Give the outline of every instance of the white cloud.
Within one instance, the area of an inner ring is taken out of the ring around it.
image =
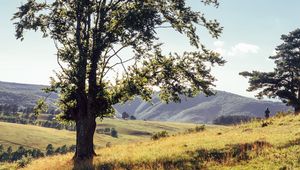
[[[214,46],[218,47],[219,48],[224,46],[224,42],[219,40],[214,42]]]
[[[251,44],[243,43],[239,43],[237,44],[231,48],[231,50],[226,54],[229,56],[235,56],[249,54],[254,54],[258,53],[258,52],[260,48],[258,46]]]
[[[214,51],[215,51],[221,54],[221,56],[231,56],[229,57],[238,56],[242,56],[248,54],[257,54],[260,49],[260,47],[256,45],[246,43],[240,42],[242,43],[237,43],[237,44],[229,48],[226,48],[225,46],[225,42],[223,41],[217,40],[219,41],[216,41],[212,44],[215,46]]]

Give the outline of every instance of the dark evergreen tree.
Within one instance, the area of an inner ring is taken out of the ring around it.
[[[55,149],[55,153],[57,154],[60,154],[61,152],[61,147],[59,147]]]
[[[17,151],[13,152],[12,154],[11,161],[16,161],[22,159],[23,156],[27,156],[27,150],[22,146],[20,146]]]
[[[122,115],[122,119],[126,119],[129,118],[129,114],[127,112],[123,112]]]
[[[9,161],[10,157],[10,156],[7,152],[3,152],[5,153],[0,154],[0,162],[4,162]]]
[[[46,148],[46,155],[49,156],[54,154],[54,148],[52,144],[48,144]]]
[[[216,53],[205,48],[196,32],[196,25],[204,26],[214,38],[218,38],[223,28],[214,20],[207,20],[201,12],[195,11],[187,5],[185,0],[178,1],[172,0],[92,0],[64,1],[60,0],[46,1],[27,0],[14,15],[16,30],[16,37],[22,40],[25,30],[40,30],[44,37],[51,37],[54,41],[57,51],[57,59],[62,71],[56,74],[56,78],[51,78],[52,86],[47,91],[61,92],[59,101],[62,119],[76,121],[76,152],[74,156],[75,160],[79,160],[92,158],[95,154],[93,146],[93,138],[96,126],[95,118],[109,116],[114,113],[113,105],[131,99],[136,95],[140,95],[144,100],[150,100],[153,92],[153,86],[160,87],[160,98],[166,101],[180,101],[180,95],[195,96],[198,92],[203,92],[207,95],[213,95],[212,87],[215,79],[211,74],[210,69],[214,64],[220,65],[224,64],[224,60]],[[178,54],[163,52],[156,29],[172,29],[186,36],[197,50]],[[217,0],[202,0],[203,4],[219,6]],[[133,51],[132,56],[121,56],[123,49],[129,49]],[[41,100],[34,111],[45,111],[43,106],[45,102]],[[118,68],[124,70],[122,74],[118,74],[114,71]],[[111,79],[114,74],[117,80]]]
[[[248,72],[243,72],[239,74],[249,78],[250,87],[246,90],[251,91],[255,91],[260,90],[256,96],[259,98],[266,96],[270,98],[279,98],[285,103],[289,106],[293,107],[296,113],[300,113],[300,29],[296,29],[287,35],[282,35],[280,39],[284,42],[276,48],[276,55],[268,57],[274,61],[276,65],[273,71],[269,72],[262,72],[258,71]]]
[[[31,156],[34,158],[44,157],[44,153],[39,149],[33,149],[32,152]]]
[[[66,154],[68,151],[68,149],[66,145],[63,145],[60,150],[60,154]]]
[[[111,136],[117,138],[118,138],[118,133],[116,129],[114,128],[112,128],[111,131]]]
[[[131,120],[136,120],[136,117],[132,115],[128,118]]]

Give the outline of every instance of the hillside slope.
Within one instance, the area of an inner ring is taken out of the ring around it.
[[[289,115],[283,117],[268,119],[269,125],[265,127],[261,127],[262,121],[257,121],[237,126],[225,127],[217,126],[213,128],[208,128],[201,132],[184,134],[179,134],[175,136],[161,139],[157,141],[146,142],[126,145],[120,145],[101,149],[96,151],[101,155],[96,156],[93,162],[87,162],[84,164],[74,166],[70,160],[73,154],[69,154],[62,156],[56,156],[48,158],[44,158],[34,161],[25,168],[29,170],[56,169],[62,169],[66,170],[77,169],[133,169],[184,169],[188,170],[197,169],[213,169],[217,170],[230,169],[241,169],[245,170],[260,169],[300,169],[299,157],[300,149],[300,116]]]
[[[20,107],[30,107],[34,106],[36,102],[39,98],[47,96],[41,89],[48,87],[46,86],[41,85],[23,84],[16,83],[4,82],[0,81],[0,104],[11,104],[16,105]],[[52,104],[54,103],[57,97],[57,95],[55,94],[51,94],[48,99],[47,102],[51,103]]]
[[[19,146],[23,146],[27,148],[35,148],[45,150],[45,147],[49,144],[53,144],[53,146],[58,147],[66,144],[69,146],[75,143],[75,132],[64,130],[60,130],[30,125],[25,125],[10,123],[0,122],[0,143],[6,148],[11,145],[16,150]],[[194,124],[182,123],[176,123],[144,121],[139,121],[108,119],[104,119],[101,123],[98,119],[97,128],[115,128],[118,132],[118,138],[114,138],[109,135],[95,133],[95,143],[96,147],[101,147],[105,146],[107,142],[111,142],[113,146],[115,144],[120,144],[149,140],[152,134],[158,132],[165,130],[172,134],[184,131],[195,126]]]
[[[193,98],[182,98],[182,103],[172,103],[166,104],[161,102],[157,96],[152,99],[151,103],[145,102],[138,97],[131,101],[126,102],[124,105],[118,104],[114,106],[118,113],[118,117],[120,117],[121,113],[126,112],[141,120],[145,119],[149,120],[168,121],[188,122],[205,123],[210,123],[217,117],[223,115],[244,115],[258,117],[263,116],[264,111],[268,106],[273,114],[279,111],[285,111],[290,109],[283,104],[278,102],[265,101],[257,100],[218,90],[215,96],[206,97],[201,94]],[[47,86],[24,84],[1,82],[0,80],[0,104],[15,104],[19,106],[34,106],[37,99],[46,95],[40,90]],[[48,100],[49,103],[53,103],[57,98],[57,94],[52,94]]]
[[[262,117],[266,107],[269,107],[272,113],[275,113],[279,111],[285,111],[289,109],[284,104],[277,102],[257,100],[222,91],[217,91],[217,94],[214,96],[207,97],[201,94],[193,98],[182,98],[182,103],[172,103],[166,104],[161,102],[156,95],[151,102],[144,102],[139,98],[129,101],[122,105],[120,104],[115,106],[120,118],[122,112],[126,112],[140,119],[167,121],[193,122],[202,123],[210,123],[217,117],[223,115],[245,115],[255,117]]]

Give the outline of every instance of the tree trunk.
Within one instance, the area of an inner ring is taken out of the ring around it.
[[[96,155],[94,149],[94,147],[93,138],[96,126],[96,123],[95,118],[86,116],[87,117],[80,119],[76,121],[76,150],[75,154],[73,158],[75,161],[79,161],[91,159]]]

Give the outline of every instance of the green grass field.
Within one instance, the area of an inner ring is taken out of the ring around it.
[[[94,158],[93,162],[87,162],[78,166],[73,164],[71,160],[72,154],[48,157],[35,160],[28,165],[25,169],[32,170],[51,169],[62,169],[66,170],[77,169],[170,169],[211,169],[215,170],[224,169],[250,170],[257,169],[261,170],[282,169],[300,169],[300,116],[289,115],[280,117],[272,118],[267,122],[271,123],[265,127],[261,127],[262,121],[256,121],[241,125],[228,127],[220,126],[208,126],[203,132],[182,133],[155,141],[147,141],[135,143],[115,145],[115,146],[97,149],[98,156]],[[15,168],[17,164],[5,164],[3,167]]]
[[[64,145],[70,145],[75,144],[75,132],[64,130],[59,130],[50,128],[46,128],[37,126],[16,124],[10,123],[0,122],[0,144],[3,144],[5,148],[11,146],[15,149],[20,146],[24,146],[28,148],[37,148],[45,151],[46,146],[50,143],[57,147]],[[113,144],[128,143],[149,140],[152,133],[158,132],[164,130],[168,131],[171,134],[177,133],[196,126],[193,124],[176,123],[164,122],[159,122],[131,120],[106,119],[102,121],[98,120],[98,128],[115,128],[118,132],[118,138],[114,138],[109,135],[99,134],[95,133],[95,143],[96,147],[101,147],[105,146],[107,142],[111,142]]]

